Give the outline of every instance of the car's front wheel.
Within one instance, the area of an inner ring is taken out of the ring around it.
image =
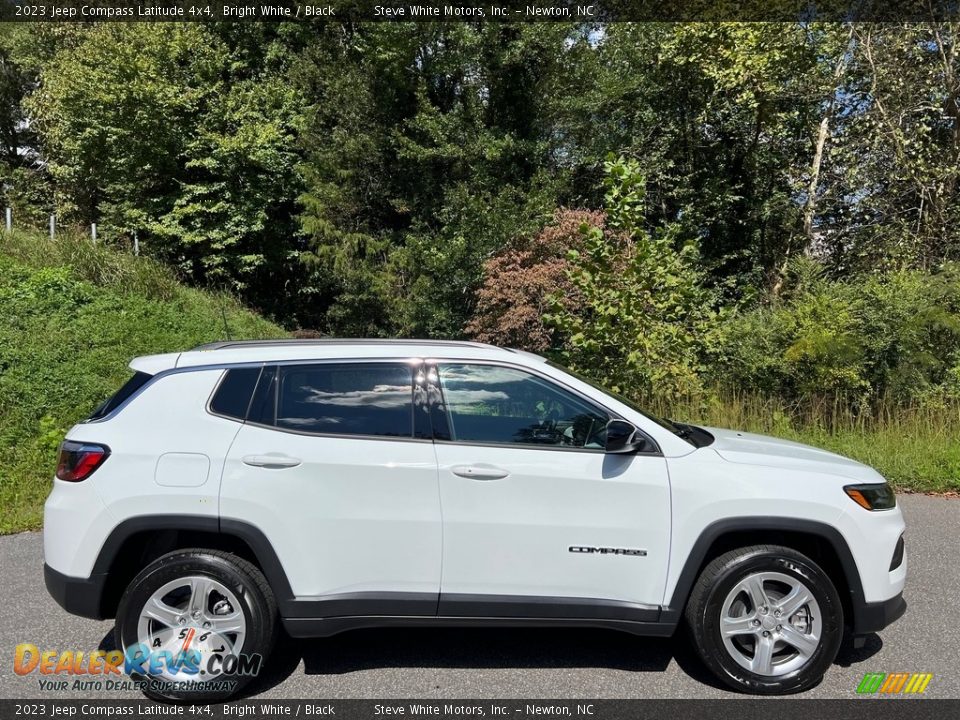
[[[211,550],[192,549],[173,552],[158,558],[133,579],[120,601],[115,632],[116,643],[125,655],[125,667],[147,695],[158,699],[206,702],[224,699],[235,694],[261,671],[274,640],[277,613],[275,601],[264,576],[253,564],[230,553]]]
[[[709,668],[726,684],[740,691],[758,694],[784,694],[802,691],[818,683],[835,658],[841,642],[843,627],[843,610],[836,588],[821,568],[808,557],[787,547],[766,545],[740,548],[717,557],[704,568],[693,589],[686,610],[686,618],[694,644]]]

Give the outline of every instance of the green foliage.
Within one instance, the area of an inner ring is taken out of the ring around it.
[[[88,414],[130,375],[126,365],[133,356],[179,350],[230,335],[234,337],[277,337],[283,330],[243,309],[228,295],[213,295],[178,285],[169,270],[154,262],[102,249],[92,252],[85,238],[60,237],[55,244],[35,234],[18,233],[0,238],[0,315],[6,319],[0,326],[0,445],[8,461],[0,482],[0,534],[36,527],[52,475],[56,448],[68,428]],[[71,267],[69,257],[94,257],[94,261]]]
[[[301,98],[283,75],[283,62],[269,59],[277,43],[270,30],[252,25],[231,33],[197,24],[106,24],[72,32],[70,43],[38,33],[35,42],[50,54],[37,62],[40,87],[24,103],[36,126],[56,191],[55,205],[61,224],[99,222],[101,239],[127,242],[135,231],[151,253],[175,265],[183,274],[199,282],[235,290],[257,289],[269,279],[272,286],[289,263],[294,227],[290,217],[299,183],[294,133]],[[247,54],[252,39],[264,44],[259,57]],[[260,295],[271,306],[269,293]]]
[[[726,325],[724,346],[727,359],[714,378],[732,387],[747,387],[788,398],[839,397],[859,407],[884,399],[901,402],[957,397],[960,356],[960,271],[952,264],[931,275],[915,271],[901,271],[834,281],[825,278],[821,269],[809,261],[794,263],[783,298],[776,304],[740,314]]]
[[[585,371],[620,392],[640,396],[661,395],[669,397],[698,388],[705,356],[713,349],[716,320],[713,296],[703,288],[696,266],[696,248],[688,242],[677,250],[677,228],[669,227],[650,232],[643,228],[644,180],[637,162],[621,158],[605,162],[607,174],[605,204],[610,232],[594,227],[587,228],[582,251],[571,251],[569,278],[578,300],[574,306],[558,302],[556,312],[549,319],[560,337],[559,357],[573,368]]]
[[[302,58],[297,79],[311,98],[303,139],[307,154],[303,169],[306,180],[300,220],[312,252],[304,253],[316,291],[329,305],[304,320],[339,334],[459,336],[470,314],[474,290],[482,279],[481,263],[518,235],[534,233],[555,208],[557,175],[548,169],[547,146],[538,111],[543,94],[538,80],[552,71],[566,29],[555,26],[379,23],[352,27],[346,32],[326,28],[322,37]]]

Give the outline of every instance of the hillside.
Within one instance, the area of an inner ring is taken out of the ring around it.
[[[0,534],[38,528],[54,468],[56,449],[67,428],[87,415],[129,376],[127,364],[133,356],[179,350],[226,337],[239,338],[278,337],[285,331],[241,306],[230,296],[201,291],[181,285],[170,270],[151,260],[103,247],[91,247],[89,238],[60,236],[53,243],[43,234],[17,232],[0,237],[0,441],[6,460],[0,479]]]

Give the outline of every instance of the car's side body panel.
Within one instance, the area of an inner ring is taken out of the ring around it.
[[[115,451],[88,480],[76,484],[56,480],[45,510],[45,555],[49,564],[69,576],[82,577],[90,574],[105,540],[115,525],[127,519],[143,515],[170,514],[217,518],[220,479],[226,454],[241,425],[206,412],[205,405],[223,370],[213,369],[194,372],[172,373],[146,385],[122,411],[101,421],[76,425],[68,432],[67,439],[103,443]],[[187,486],[170,484],[162,459],[167,453],[207,459],[206,479]]]

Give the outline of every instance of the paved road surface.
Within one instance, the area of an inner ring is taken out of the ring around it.
[[[681,633],[672,639],[643,639],[611,631],[591,630],[390,629],[353,631],[333,638],[311,641],[283,641],[254,691],[260,696],[282,698],[711,698],[735,696],[715,684],[692,654]],[[960,699],[960,500],[911,495],[899,498],[908,523],[909,578],[906,593],[909,608],[905,617],[859,650],[845,648],[822,684],[803,695],[812,698],[851,698],[864,672],[934,672],[926,696]],[[40,534],[28,533],[0,538],[0,698],[80,698],[83,693],[40,691],[36,676],[19,677],[12,672],[14,645],[29,641],[42,648],[92,651],[112,632],[112,622],[94,622],[67,615],[48,596],[43,585]]]

